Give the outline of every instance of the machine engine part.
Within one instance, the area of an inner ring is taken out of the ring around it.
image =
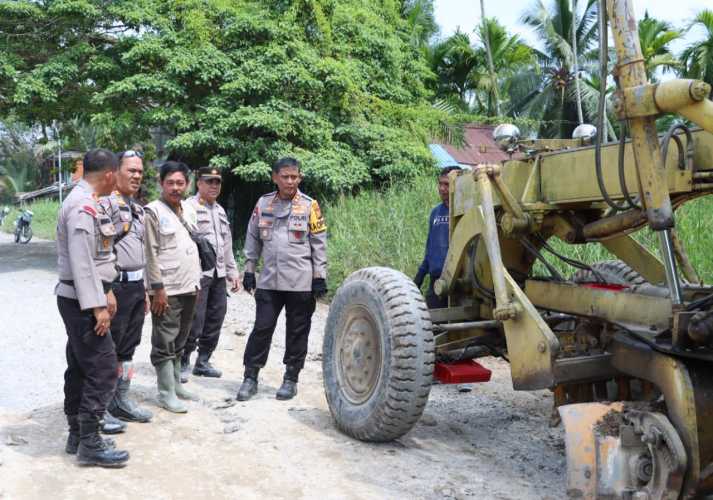
[[[589,500],[602,499],[677,500],[681,492],[687,463],[686,451],[678,434],[666,416],[656,412],[627,409],[627,403],[620,402],[611,404],[587,403],[562,406],[559,410],[566,429],[566,450],[568,467],[567,488],[568,497]]]

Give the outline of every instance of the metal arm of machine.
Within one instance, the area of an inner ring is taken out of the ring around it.
[[[495,172],[491,165],[477,166],[474,172],[478,182],[481,198],[482,211],[485,224],[484,231],[484,240],[490,263],[494,290],[496,298],[496,307],[493,311],[494,318],[502,321],[515,318],[518,312],[516,305],[511,302],[506,287],[502,258],[499,243],[499,239],[495,215],[491,179]]]
[[[666,181],[654,116],[644,116],[630,119],[629,122],[641,194],[649,225],[651,229],[660,231],[674,226],[673,212]],[[648,82],[632,3],[626,0],[607,0],[607,8],[617,53],[617,71],[624,98],[628,89],[644,87]],[[627,109],[631,104],[625,100],[623,104]]]

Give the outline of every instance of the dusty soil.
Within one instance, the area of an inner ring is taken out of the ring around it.
[[[127,468],[116,470],[81,468],[63,450],[66,432],[61,406],[65,335],[52,293],[56,278],[54,244],[35,239],[27,246],[14,245],[8,236],[0,233],[0,367],[0,499],[48,498],[73,499],[98,497],[176,499],[215,498],[460,498],[491,499],[561,498],[565,495],[563,430],[547,427],[553,398],[546,392],[521,393],[512,391],[507,364],[490,358],[483,363],[494,371],[491,383],[466,386],[435,385],[423,418],[408,435],[390,444],[366,444],[346,437],[335,429],[323,394],[321,374],[321,339],[328,307],[320,305],[314,318],[308,361],[295,399],[286,403],[275,400],[274,393],[281,380],[285,324],[280,321],[268,367],[261,373],[260,391],[252,401],[238,404],[234,399],[242,374],[241,357],[254,317],[254,300],[244,292],[230,297],[228,315],[213,362],[225,372],[222,379],[191,378],[187,386],[202,398],[189,404],[188,415],[174,415],[156,407],[155,374],[148,360],[150,333],[148,325],[135,359],[137,370],[133,396],[156,414],[151,424],[130,424],[127,433],[115,437],[120,447],[130,450],[131,460]]]

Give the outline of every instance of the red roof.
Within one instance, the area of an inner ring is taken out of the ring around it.
[[[510,159],[509,155],[502,151],[495,142],[492,135],[495,126],[474,124],[468,124],[464,126],[464,138],[465,142],[462,148],[458,148],[448,144],[440,144],[459,164],[474,165],[492,163],[498,163]]]

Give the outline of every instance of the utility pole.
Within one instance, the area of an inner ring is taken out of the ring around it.
[[[58,158],[59,180],[59,202],[61,207],[63,201],[62,170],[62,151],[61,140],[58,129],[55,126],[55,131],[58,144]]]
[[[488,28],[485,13],[484,0],[480,0],[482,25],[483,39],[486,51],[489,69],[489,73],[491,82],[496,114],[498,116],[500,115],[499,96],[498,88],[494,66],[490,44],[489,35],[490,34]]]

